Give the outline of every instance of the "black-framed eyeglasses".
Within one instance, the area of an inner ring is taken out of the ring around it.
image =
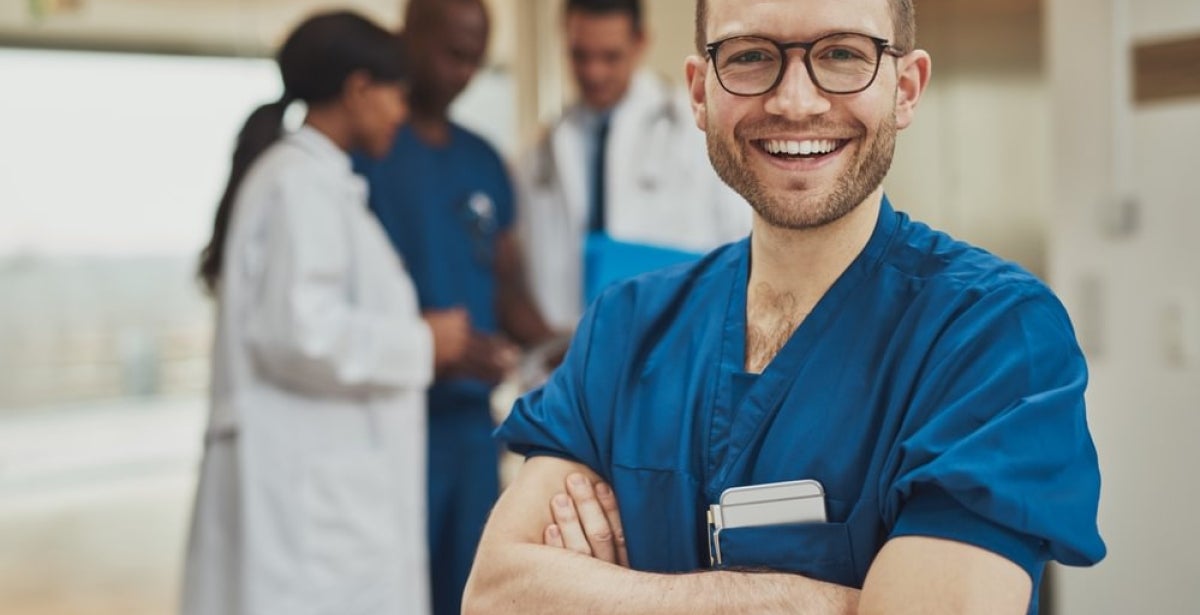
[[[870,87],[875,80],[884,53],[898,57],[906,55],[887,40],[859,33],[833,33],[809,42],[782,43],[760,36],[737,36],[710,43],[705,48],[722,87],[731,94],[739,96],[759,96],[774,89],[782,80],[788,65],[788,49],[804,49],[803,62],[814,85],[825,93],[843,95],[859,93]]]

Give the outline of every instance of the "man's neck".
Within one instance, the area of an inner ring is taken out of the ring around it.
[[[853,210],[838,220],[819,228],[796,230],[773,227],[755,214],[751,242],[751,262],[746,301],[746,348],[745,367],[747,371],[760,372],[766,367],[829,289],[862,251],[876,226],[883,190],[879,189]]]
[[[451,136],[451,127],[449,118],[445,111],[420,111],[414,108],[410,120],[410,124],[417,137],[425,144],[437,147],[443,147],[449,144]]]
[[[307,114],[304,123],[324,135],[340,149],[348,152],[354,145],[351,130],[343,115],[336,110],[326,107],[316,107],[310,109]]]
[[[595,106],[586,101],[581,101],[583,109],[588,113],[595,116],[603,116],[611,114],[612,112],[624,97],[615,102],[606,106]]]

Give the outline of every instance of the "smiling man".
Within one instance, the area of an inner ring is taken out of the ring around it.
[[[547,385],[519,401],[498,435],[529,459],[492,514],[468,586],[467,613],[1033,613],[1045,562],[1092,565],[1106,553],[1095,525],[1100,475],[1082,400],[1088,373],[1065,310],[1045,286],[1021,268],[939,233],[894,210],[882,191],[898,132],[909,126],[932,70],[928,53],[915,49],[912,0],[710,0],[697,4],[697,55],[686,62],[694,115],[718,174],[754,207],[753,235],[690,265],[634,279],[605,291],[584,317],[566,360]]]

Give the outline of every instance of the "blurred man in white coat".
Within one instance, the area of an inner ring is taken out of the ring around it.
[[[750,218],[743,200],[717,177],[704,154],[704,137],[692,122],[686,92],[640,65],[648,42],[640,0],[566,0],[564,11],[565,38],[579,98],[547,132],[524,162],[519,174],[519,220],[531,288],[544,316],[556,329],[573,330],[587,299],[607,281],[692,257],[743,236],[749,231]],[[610,248],[618,245],[615,265]]]

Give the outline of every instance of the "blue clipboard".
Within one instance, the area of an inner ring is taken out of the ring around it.
[[[589,233],[585,241],[584,258],[584,304],[589,304],[609,285],[644,273],[683,263],[692,262],[700,258],[703,254],[653,245],[616,240],[603,233]]]

